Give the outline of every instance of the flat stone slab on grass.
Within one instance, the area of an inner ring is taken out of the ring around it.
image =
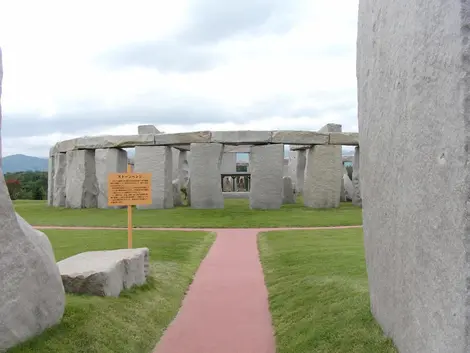
[[[99,251],[91,251],[78,254],[58,262],[58,265],[66,293],[97,295],[95,296],[109,296],[118,297],[121,291],[135,286],[144,284],[148,275],[149,261],[149,252],[148,248],[140,248],[136,249],[126,249]]]

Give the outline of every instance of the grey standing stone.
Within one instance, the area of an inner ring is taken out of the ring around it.
[[[269,145],[253,146],[251,154],[251,178],[250,201],[250,207],[253,209],[277,209],[281,207],[283,198],[282,194],[283,184],[284,145],[279,144],[275,145]]]
[[[190,153],[186,151],[180,151],[178,161],[178,178],[180,183],[180,187],[187,187],[187,186],[189,179],[189,165],[188,161],[189,155]]]
[[[348,174],[346,168],[344,171],[343,178],[345,193],[345,195],[346,201],[350,201],[354,199],[353,198],[355,190],[352,182]]]
[[[305,171],[305,177],[303,191],[304,205],[313,208],[334,208],[339,207],[341,194],[341,182],[343,175],[342,150],[342,146],[329,146],[317,145],[307,150],[307,163]],[[322,133],[329,132],[341,132],[341,125],[335,124],[328,124],[318,131]]]
[[[190,187],[191,199],[191,207],[197,209],[215,209],[224,207],[224,202],[221,185],[221,177],[220,169],[223,150],[223,145],[218,143],[191,143],[190,168],[190,173],[191,183]]]
[[[306,150],[299,150],[295,152],[297,152],[296,163],[297,163],[296,170],[296,180],[295,187],[298,194],[303,194],[304,180],[305,176],[306,160]]]
[[[172,183],[173,191],[173,203],[175,207],[183,205],[182,200],[180,188],[180,183],[178,179],[174,179]]]
[[[353,205],[359,206],[362,207],[362,202],[360,184],[360,148],[356,146],[354,155],[353,166],[352,180],[353,188],[353,192],[351,196]]]
[[[295,204],[296,200],[292,181],[290,177],[283,177],[283,204]]]
[[[297,151],[294,151],[290,150],[288,156],[289,157],[288,164],[288,175],[291,179],[294,188],[296,188],[297,168]]]
[[[152,173],[152,205],[138,205],[137,208],[142,209],[162,209],[173,208],[172,166],[173,162],[171,148],[167,146],[136,146],[135,151],[135,173]]]
[[[41,232],[37,231],[15,213],[5,182],[3,173],[0,173],[0,221],[1,225],[0,234],[0,351],[4,351],[37,335],[60,322],[65,308],[65,294],[58,268],[55,261],[48,238]],[[2,53],[0,48],[0,96],[1,98],[3,71],[2,66]],[[0,105],[0,124],[2,114]]]
[[[458,353],[470,352],[470,179],[469,156],[470,116],[470,9],[468,1],[416,0],[360,0],[357,55],[358,109],[360,144],[361,189],[364,239],[370,298],[372,312],[387,336],[391,337],[400,353]]]
[[[54,162],[53,183],[52,181],[53,190],[52,195],[53,199],[52,203],[53,207],[66,207],[66,186],[67,164],[67,158],[66,153],[55,153],[54,156]]]
[[[345,202],[346,200],[346,195],[344,183],[344,176],[343,174],[343,179],[341,181],[341,189],[340,200],[341,202]]]
[[[237,172],[236,171],[236,161],[237,155],[236,153],[228,152],[224,152],[222,156],[221,169],[221,173],[228,174]]]
[[[95,162],[95,150],[74,150],[66,153],[67,162],[66,183],[66,208],[97,208],[98,185],[96,177]]]
[[[55,156],[51,155],[48,160],[48,172],[47,201],[48,206],[52,206],[53,204],[53,193],[54,189],[53,185],[54,171],[54,157]]]
[[[139,125],[138,128],[138,133],[139,135],[152,134],[158,134],[161,132],[153,125]]]
[[[111,173],[123,173],[127,172],[127,151],[120,149],[97,149],[95,152],[95,162],[96,174],[99,192],[97,200],[97,204],[98,208],[122,208],[122,206],[108,206],[108,175]]]
[[[178,149],[171,147],[172,159],[172,180],[179,179],[179,156],[180,152]]]

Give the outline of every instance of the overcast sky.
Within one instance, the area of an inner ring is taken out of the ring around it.
[[[4,155],[20,153],[36,156],[46,156],[50,147],[59,140],[87,135],[120,134],[136,134],[138,124],[154,124],[163,132],[251,129],[257,130],[294,129],[316,130],[327,123],[341,123],[344,131],[357,131],[355,59],[358,0],[325,1],[321,0],[142,0],[126,1],[0,0],[0,45],[3,50],[4,69],[2,134]]]

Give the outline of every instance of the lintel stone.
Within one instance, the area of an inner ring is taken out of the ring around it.
[[[271,143],[272,139],[272,131],[247,131],[216,131],[212,132],[211,142],[221,143],[225,144],[242,145],[262,144]]]
[[[324,144],[328,144],[329,140],[328,134],[311,131],[274,131],[272,134],[272,143],[280,143],[290,145],[305,145]]]

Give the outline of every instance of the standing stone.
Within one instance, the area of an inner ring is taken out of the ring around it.
[[[172,183],[173,193],[173,203],[174,207],[181,206],[183,205],[181,195],[180,187],[180,183],[178,179],[174,179]]]
[[[221,168],[221,173],[226,174],[236,173],[236,171],[237,153],[231,152],[224,152],[222,156]]]
[[[73,150],[66,153],[67,162],[66,183],[66,208],[96,208],[97,206],[98,185],[96,177],[95,162],[95,150]]]
[[[189,166],[188,162],[189,152],[185,151],[180,151],[178,161],[178,177],[180,185],[180,187],[186,187],[187,189],[187,185],[189,180]]]
[[[136,173],[152,173],[152,205],[138,205],[137,208],[142,209],[162,209],[173,208],[173,202],[172,169],[172,155],[171,148],[167,146],[136,146],[135,151],[135,158],[134,160]]]
[[[153,125],[139,125],[138,128],[138,133],[139,135],[148,134],[158,134],[161,132]]]
[[[356,146],[354,155],[353,166],[352,180],[353,188],[353,192],[351,196],[353,205],[359,206],[362,207],[362,202],[360,186],[360,148]]]
[[[283,177],[283,204],[295,204],[296,202],[294,190],[293,188],[292,181],[290,177]]]
[[[54,156],[54,163],[53,180],[52,184],[53,188],[52,196],[53,198],[52,203],[53,207],[66,207],[66,186],[67,164],[67,158],[66,153],[56,153]]]
[[[296,189],[297,179],[296,181],[297,175],[297,151],[289,151],[288,171],[288,175],[291,179],[294,189]]]
[[[180,179],[179,178],[179,156],[180,152],[179,150],[175,148],[171,148],[172,158],[172,180]]]
[[[279,209],[282,205],[283,198],[282,194],[283,186],[284,145],[279,144],[269,145],[253,146],[251,152],[251,178],[250,201],[250,207],[253,209]]]
[[[295,187],[298,194],[303,194],[304,182],[305,175],[306,161],[306,150],[299,150],[295,152],[297,152],[296,163],[297,163],[296,170],[296,182]]]
[[[360,139],[360,181],[363,204],[363,227],[370,298],[372,312],[387,336],[391,337],[400,353],[458,353],[470,352],[470,241],[470,170],[469,166],[470,106],[470,9],[468,1],[416,0],[378,1],[360,0],[357,57],[359,135]]]
[[[97,204],[98,208],[122,208],[122,206],[112,207],[114,206],[108,206],[108,175],[111,173],[123,173],[127,172],[127,153],[125,150],[112,148],[113,149],[99,149],[95,150],[95,164],[96,174],[99,192],[97,200]]]
[[[224,207],[224,202],[221,185],[220,174],[220,168],[223,149],[223,145],[216,143],[191,143],[190,168],[190,173],[191,183],[190,187],[191,203],[191,207],[197,209],[215,209]]]
[[[304,202],[305,206],[313,208],[334,208],[339,207],[341,194],[341,182],[343,175],[342,150],[342,146],[330,146],[316,145],[309,149],[307,153],[307,163],[305,171],[305,178],[303,190]],[[335,124],[328,124],[318,131],[321,133],[332,132],[341,132],[341,125]]]
[[[0,351],[4,351],[41,333],[48,328],[53,326],[61,320],[65,306],[65,295],[59,271],[54,258],[49,240],[43,233],[33,229],[30,225],[14,212],[13,206],[4,179],[3,172],[0,172],[0,221],[1,225],[0,233]],[[1,98],[3,73],[2,64],[2,53],[0,48],[0,96]],[[1,121],[1,102],[0,104],[0,125]]]
[[[55,170],[54,163],[54,156],[50,154],[48,161],[48,176],[47,197],[47,202],[48,206],[52,206],[53,204],[53,192],[54,186],[53,188],[54,168]]]

